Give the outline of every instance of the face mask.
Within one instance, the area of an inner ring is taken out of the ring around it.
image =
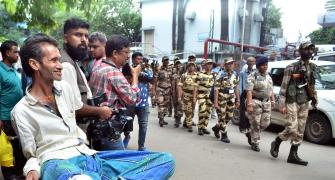
[[[306,60],[311,58],[313,54],[309,52],[305,53],[307,52],[302,51],[301,53],[300,51],[301,56],[301,59]]]
[[[67,51],[71,58],[73,58],[75,60],[81,61],[85,60],[89,58],[88,53],[89,55],[88,51],[88,47],[87,49],[84,45],[79,45],[78,47],[74,47],[69,44],[65,44]]]

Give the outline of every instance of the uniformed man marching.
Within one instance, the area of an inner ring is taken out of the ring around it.
[[[239,108],[239,101],[238,82],[238,78],[236,74],[233,70],[234,62],[233,58],[229,57],[224,59],[224,63],[225,69],[221,73],[215,84],[214,102],[214,106],[217,112],[218,116],[218,122],[212,129],[216,138],[220,138],[220,132],[221,134],[221,141],[227,143],[231,143],[227,135],[227,127],[229,122],[233,117],[233,112],[234,108]]]
[[[187,72],[182,75],[181,80],[178,84],[178,89],[179,94],[178,99],[179,102],[182,101],[183,110],[185,114],[185,119],[183,123],[184,124],[183,126],[187,128],[189,132],[193,132],[192,125],[192,120],[194,115],[194,111],[195,105],[193,101],[193,93],[195,85],[195,80],[197,75],[195,71],[195,63],[191,62],[190,61],[187,65]]]
[[[157,79],[155,87],[155,90],[154,90],[157,94],[158,113],[159,123],[160,127],[164,127],[163,126],[168,124],[164,119],[168,112],[168,106],[170,102],[171,98],[171,86],[172,74],[172,70],[169,66],[169,58],[165,55],[162,59],[162,65],[161,67],[155,75],[156,80]]]
[[[182,104],[179,100],[178,102],[178,82],[180,82],[181,77],[182,65],[180,61],[179,62],[179,57],[175,57],[174,60],[174,67],[172,71],[172,97],[173,105],[175,122],[175,126],[177,129],[181,123],[181,118],[183,115]]]
[[[193,102],[195,105],[198,99],[199,109],[198,134],[200,135],[209,134],[211,133],[206,129],[209,121],[211,111],[212,103],[210,99],[210,92],[214,82],[214,77],[212,71],[212,69],[213,61],[209,59],[205,61],[204,71],[205,69],[205,71],[198,73],[195,81],[194,96]]]
[[[269,126],[270,122],[271,109],[274,108],[275,102],[273,91],[273,84],[271,76],[267,73],[268,63],[268,58],[264,57],[259,57],[256,62],[256,66],[257,70],[249,75],[247,81],[246,89],[246,93],[247,99],[246,97],[247,116],[249,120],[250,124],[251,149],[255,151],[260,151],[259,147],[260,139],[260,131],[265,129]]]
[[[285,141],[291,138],[291,147],[287,162],[306,166],[309,163],[299,158],[297,151],[300,144],[302,143],[305,129],[306,122],[308,115],[308,110],[309,100],[313,101],[311,104],[315,110],[318,103],[315,88],[315,79],[317,76],[317,66],[313,63],[309,62],[315,50],[314,44],[306,42],[300,44],[299,49],[300,56],[300,60],[287,66],[284,72],[284,75],[280,91],[280,111],[284,114],[286,114],[286,118],[287,122],[285,128],[271,144],[271,148],[270,152],[273,157],[278,157],[279,147],[282,141]]]

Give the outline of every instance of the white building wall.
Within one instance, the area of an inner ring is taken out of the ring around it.
[[[252,23],[251,28],[250,44],[253,45],[259,46],[260,40],[260,34],[261,26],[261,22],[257,21],[256,20],[256,15],[262,15],[262,6],[260,4],[260,0],[253,0],[252,3],[252,11],[250,13]]]
[[[204,48],[204,42],[205,38],[209,37],[210,29],[211,12],[214,11],[214,20],[213,39],[220,39],[221,19],[220,10],[221,12],[220,5],[220,0],[212,0],[208,1],[200,0],[189,0],[186,9],[185,16],[193,12],[197,13],[194,21],[191,21],[185,18],[185,37],[184,52],[192,52],[198,54],[203,54]]]
[[[244,7],[243,6],[243,1],[241,0],[229,0],[228,4],[229,8],[229,41],[234,42],[240,42],[241,33],[243,33],[239,30],[241,29],[240,24],[240,18],[239,16],[240,8]]]
[[[199,54],[203,54],[204,42],[205,38],[209,36],[211,10],[214,10],[214,28],[213,39],[220,39],[221,21],[221,5],[220,0],[189,0],[185,12],[185,22],[184,51]],[[162,55],[167,55],[172,53],[172,29],[173,7],[173,0],[141,0],[142,6],[142,30],[147,29],[154,29],[154,47],[155,53]],[[242,14],[244,0],[229,0],[228,5],[229,13],[228,11],[229,21],[229,41],[234,42],[241,42],[242,26]],[[260,30],[261,23],[252,21],[250,40],[250,44],[259,46]],[[261,14],[261,6],[258,0],[251,0],[255,2],[253,12],[248,12],[248,16],[252,16],[256,13]],[[193,12],[196,13],[195,21],[191,21],[186,18],[186,16]],[[144,42],[144,33],[142,32],[142,42]],[[178,33],[176,28],[176,30],[176,36]],[[214,48],[218,44],[214,44]]]
[[[154,29],[154,49],[156,54],[162,55],[166,55],[171,53],[172,49],[172,30],[173,0],[152,0],[150,1],[142,1],[142,42],[144,42],[144,34],[143,30],[150,29]]]

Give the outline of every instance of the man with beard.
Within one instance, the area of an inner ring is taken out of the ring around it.
[[[77,121],[85,132],[87,127],[87,122],[79,118],[81,117],[85,117],[87,111],[91,111],[96,108],[87,105],[87,99],[92,98],[92,94],[84,74],[79,64],[79,62],[84,60],[88,58],[88,33],[89,25],[84,21],[80,19],[73,18],[68,20],[64,24],[64,49],[60,50],[61,56],[61,60],[63,68],[63,74],[62,79],[68,82],[71,86],[74,92],[74,96],[79,99],[85,104],[83,106],[84,110],[80,112],[85,114],[76,114],[79,119]],[[102,119],[108,118],[111,113],[110,109],[106,109],[98,108],[98,112],[97,110],[96,113]]]
[[[22,98],[23,95],[21,87],[21,83],[18,73],[14,67],[14,62],[15,64],[18,60],[19,53],[18,48],[18,44],[15,42],[10,40],[2,43],[1,46],[1,52],[3,59],[0,63],[0,129],[9,137],[16,137],[16,134],[13,129],[11,124],[10,117],[10,112],[18,101]],[[11,179],[22,174],[22,169],[25,163],[25,159],[23,155],[20,147],[19,140],[16,138],[11,141],[13,149],[13,153],[15,161],[14,167],[7,167],[1,166],[2,171],[5,179]]]

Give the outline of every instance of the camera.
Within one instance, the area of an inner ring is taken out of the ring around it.
[[[127,122],[128,121],[132,120],[132,117],[128,115],[127,110],[126,108],[123,108],[119,109],[112,109],[112,116],[108,119],[102,121],[96,119],[92,120],[87,129],[87,136],[91,144],[93,144],[101,140],[101,138],[107,138],[110,140],[116,140],[120,138],[122,132],[124,127]],[[102,95],[95,97],[89,101],[89,105],[99,106],[103,102],[107,101],[107,97],[106,93],[102,94]]]
[[[102,139],[102,138],[106,138],[109,140],[116,140],[120,138],[124,127],[128,120],[129,122],[133,118],[127,115],[127,111],[126,107],[121,109],[115,110],[112,111],[112,117],[106,120],[101,121],[99,120],[95,120],[90,124],[88,132],[90,132],[90,139],[94,141],[98,141]]]

